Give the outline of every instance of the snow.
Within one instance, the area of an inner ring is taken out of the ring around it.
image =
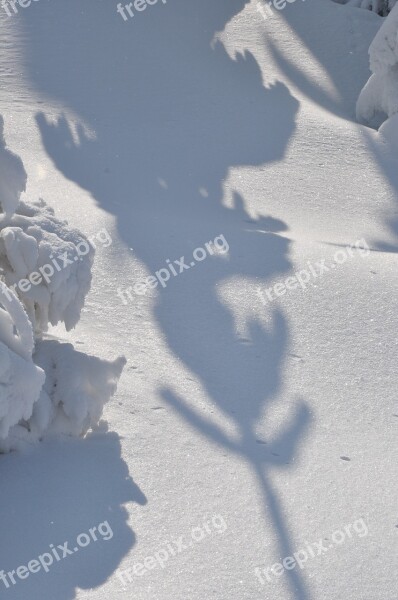
[[[361,8],[366,10],[370,10],[378,14],[385,16],[396,4],[396,0],[343,0],[339,3],[346,3],[350,6]]]
[[[31,204],[20,201],[21,192],[25,190],[26,173],[21,159],[7,149],[2,134],[2,153],[0,157],[0,171],[4,176],[2,184],[4,214],[1,222],[0,237],[1,296],[0,321],[1,394],[0,399],[0,451],[5,452],[33,444],[52,434],[80,436],[98,425],[105,404],[116,391],[117,383],[126,361],[123,356],[111,362],[77,352],[71,344],[63,344],[56,340],[41,340],[42,334],[48,330],[48,324],[64,323],[67,331],[77,324],[87,294],[90,288],[94,246],[76,230],[70,228],[66,223],[55,218],[53,210],[41,199]],[[97,234],[101,241],[104,231]]]
[[[5,241],[0,248],[0,258],[3,268],[4,280],[9,287],[16,284],[15,290],[24,303],[31,321],[38,332],[46,331],[50,322],[53,326],[63,321],[67,330],[76,326],[91,283],[91,269],[95,251],[86,238],[78,232],[55,218],[52,212],[42,200],[32,204],[22,203],[1,233],[1,239]],[[22,281],[33,273],[37,273],[37,277],[32,279],[25,285],[21,285]]]
[[[4,137],[4,120],[0,116],[0,196],[3,215],[3,219],[13,215],[16,209],[20,199],[21,193],[25,191],[26,185],[27,175],[21,159],[8,149]]]
[[[384,121],[379,129],[379,133],[387,142],[391,144],[394,154],[398,147],[398,114],[395,114],[388,119]]]
[[[31,417],[34,404],[38,398],[45,379],[43,370],[34,364],[32,357],[33,346],[34,342],[32,328],[27,316],[21,304],[16,297],[11,295],[11,301],[5,295],[1,299],[4,308],[0,308],[0,449],[7,450],[13,446],[13,434],[13,429],[21,420],[27,420]]]
[[[357,102],[357,118],[370,123],[377,112],[381,112],[390,117],[398,112],[398,5],[396,5],[385,20],[382,25],[370,47],[369,51],[370,57],[370,66],[372,74],[362,91]]]
[[[45,332],[34,357],[38,365],[53,372],[34,410],[35,427],[53,432],[39,444],[20,444],[22,450],[2,456],[0,569],[11,571],[67,540],[73,545],[78,535],[107,520],[115,533],[108,542],[97,542],[2,592],[13,600],[67,600],[213,598],[221,600],[346,598],[350,600],[393,600],[397,587],[396,557],[397,339],[397,155],[386,135],[356,121],[355,102],[370,76],[368,48],[384,21],[374,12],[326,0],[295,1],[264,19],[253,1],[170,0],[125,22],[110,2],[41,0],[2,23],[0,70],[4,83],[0,90],[7,145],[22,158],[28,178],[24,202],[42,198],[88,240],[105,227],[114,243],[96,250],[90,290],[76,328],[65,332],[62,322]],[[168,261],[192,256],[193,251],[222,234],[229,244],[228,254],[211,257],[125,305],[116,293],[150,277]],[[74,431],[70,416],[84,429],[97,419],[105,391],[113,390],[122,363],[94,368],[87,355],[112,363],[123,353],[127,360],[112,400],[104,405],[102,421],[83,439],[58,434],[58,426]],[[322,540],[327,552],[310,554],[303,567],[284,571],[263,584],[255,574]],[[193,529],[208,524],[212,533],[149,570],[143,562],[182,537],[187,543]],[[322,261],[330,266],[343,249],[348,259],[319,277],[312,277],[307,288],[287,289],[287,278]],[[265,306],[256,293],[286,282],[287,291]],[[124,587],[117,574],[140,563],[145,569]],[[366,257],[345,250],[362,238],[370,249]],[[33,236],[17,214],[15,238]],[[221,535],[210,528],[215,514],[228,525]],[[365,523],[368,535],[357,536],[353,524]],[[344,533],[344,543],[334,543],[336,530]],[[29,260],[22,251],[14,268]]]
[[[76,351],[71,344],[63,344],[55,340],[47,340],[38,342],[34,357],[35,362],[47,375],[42,394],[35,406],[30,424],[38,439],[45,434],[66,434],[78,436],[97,426],[103,411],[104,405],[116,391],[117,382],[126,362],[124,358],[119,358],[111,363],[83,353]]]

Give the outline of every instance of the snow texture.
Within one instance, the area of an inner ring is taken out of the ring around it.
[[[3,83],[0,90],[9,146],[23,157],[29,177],[28,198],[43,198],[74,226],[88,232],[112,227],[113,244],[105,253],[98,249],[92,289],[78,328],[64,335],[79,351],[109,358],[121,347],[129,361],[118,384],[117,401],[105,406],[109,429],[101,426],[83,440],[57,435],[25,452],[2,457],[0,565],[8,573],[68,539],[71,549],[78,534],[108,519],[115,536],[108,542],[99,541],[40,572],[3,590],[5,600],[145,600],[152,599],[283,600],[396,600],[398,585],[396,562],[398,484],[396,474],[398,407],[397,401],[398,171],[396,155],[387,151],[382,136],[355,121],[355,102],[370,74],[368,49],[384,20],[374,13],[325,0],[296,1],[262,16],[256,0],[175,0],[155,5],[126,22],[116,11],[116,2],[41,0],[4,21],[0,59]],[[193,251],[222,233],[231,248],[227,256],[212,256],[160,286],[124,305],[115,293],[151,276],[160,268],[183,255],[188,263]],[[214,514],[222,515],[228,527],[221,536],[214,532],[142,575],[141,565],[173,539],[187,542],[192,528],[210,521]],[[71,352],[51,344],[45,352],[40,341],[32,359],[47,370],[46,396],[53,400]],[[28,422],[12,429],[13,444],[34,441],[34,428],[53,432],[60,420],[47,421],[50,410],[59,413],[64,399],[46,408],[44,392]],[[273,287],[323,264],[337,267],[275,298]],[[298,552],[309,556],[302,568],[283,569],[277,565]],[[363,237],[371,250],[367,257],[351,256],[345,249]],[[90,374],[84,369],[80,380],[74,371],[71,384],[91,393]],[[370,534],[359,539],[350,525],[363,517]],[[133,581],[123,588],[117,570],[131,569]],[[275,299],[264,305],[257,292],[270,290]],[[341,531],[345,543],[335,543],[330,534]],[[80,123],[91,136],[78,135]],[[255,569],[260,567],[264,584],[258,579]]]

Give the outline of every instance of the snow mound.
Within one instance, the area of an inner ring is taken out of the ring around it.
[[[389,117],[398,112],[398,4],[396,4],[376,35],[369,49],[371,76],[361,92],[357,102],[356,112],[358,120],[370,123],[378,113],[383,113]]]

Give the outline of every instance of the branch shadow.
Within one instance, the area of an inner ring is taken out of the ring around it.
[[[264,519],[276,532],[278,541],[277,556],[282,557],[293,556],[294,548],[293,538],[285,523],[281,500],[272,485],[271,474],[273,469],[290,469],[307,432],[311,419],[308,407],[303,401],[296,401],[288,423],[270,439],[259,442],[258,435],[271,404],[278,401],[283,381],[284,358],[289,346],[288,325],[282,311],[277,308],[271,310],[271,324],[266,326],[256,317],[248,317],[245,324],[245,334],[237,333],[232,312],[223,303],[219,293],[223,283],[240,274],[250,277],[258,277],[263,281],[286,270],[289,264],[286,257],[289,242],[277,233],[281,223],[269,217],[251,222],[253,229],[240,230],[224,225],[225,236],[230,246],[228,260],[216,259],[206,264],[206,269],[201,271],[198,266],[184,277],[189,277],[189,284],[182,276],[166,289],[156,306],[155,313],[168,345],[173,352],[200,381],[204,388],[210,405],[217,407],[229,422],[235,425],[237,437],[231,437],[207,417],[201,415],[198,409],[172,389],[162,387],[161,392],[162,399],[193,428],[211,442],[245,461],[256,480],[263,498]],[[298,600],[308,600],[310,596],[301,574],[295,570],[286,572],[292,596]],[[236,195],[234,214],[244,211],[242,198]]]
[[[306,0],[304,4],[297,0],[294,4],[288,7],[279,14],[303,41],[305,45],[325,70],[336,90],[335,98],[326,93],[300,69],[295,66],[293,61],[274,43],[266,41],[279,68],[285,73],[288,80],[294,83],[307,97],[330,112],[357,123],[355,112],[357,99],[370,74],[368,49],[377,32],[386,19],[371,11],[336,3],[335,0]],[[396,143],[392,145],[373,135],[373,128],[357,124],[362,130],[362,136],[390,187],[394,190],[396,199],[398,200],[398,170],[395,156],[398,148]],[[398,218],[394,215],[386,217],[385,222],[396,241],[390,242],[380,239],[371,241],[374,248],[381,251],[396,253],[398,249]],[[343,45],[336,44],[336,32],[339,40],[344,40]],[[383,115],[377,115],[381,120]]]
[[[292,83],[308,98],[331,113],[350,121],[356,122],[355,107],[357,98],[369,74],[369,64],[367,50],[381,19],[375,13],[340,4],[332,0],[293,0],[293,3],[288,4],[279,12],[274,9],[275,17],[269,17],[283,19],[302,41],[302,45],[323,68],[326,76],[322,82],[328,81],[328,90],[303,67],[305,60],[298,66],[296,58],[289,55],[275,42],[267,36],[265,42],[281,72],[285,74],[288,81]],[[357,77],[352,77],[353,71],[363,73],[363,82]]]
[[[240,194],[234,193],[230,207],[224,201],[224,186],[230,169],[236,166],[258,166],[281,160],[294,132],[298,103],[283,83],[264,87],[261,72],[255,59],[248,51],[232,60],[220,42],[213,43],[214,35],[245,7],[247,0],[230,0],[226,2],[179,0],[153,6],[125,23],[109,3],[69,1],[67,8],[61,0],[44,1],[22,15],[29,52],[25,58],[33,89],[66,107],[55,121],[41,111],[35,117],[48,156],[63,175],[92,194],[99,206],[115,216],[120,237],[152,274],[169,258],[176,259],[220,235],[224,235],[230,249],[228,256],[208,256],[205,263],[174,279],[157,297],[153,314],[172,354],[198,376],[210,398],[238,426],[240,440],[229,440],[215,425],[202,419],[174,390],[160,389],[163,398],[189,422],[212,441],[241,456],[251,468],[263,493],[265,515],[270,517],[279,537],[279,551],[286,557],[294,546],[284,521],[280,500],[270,484],[270,468],[288,467],[310,421],[306,405],[300,402],[290,422],[265,451],[256,441],[255,428],[265,410],[281,389],[283,361],[289,342],[287,322],[282,313],[275,308],[271,332],[256,319],[247,320],[248,339],[237,336],[233,316],[217,296],[221,285],[237,277],[261,282],[289,270],[288,241],[280,235],[288,226],[267,215],[250,215]],[[310,598],[299,573],[288,572],[293,596],[298,600]],[[264,205],[273,190],[263,190]],[[79,116],[80,122],[73,122],[67,111]]]

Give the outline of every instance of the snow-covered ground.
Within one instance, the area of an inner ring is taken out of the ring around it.
[[[49,334],[75,344],[75,349],[111,362],[122,354],[128,360],[99,428],[84,439],[57,437],[1,457],[0,568],[7,573],[68,542],[71,551],[45,569],[0,584],[1,598],[13,600],[153,599],[278,600],[397,600],[397,359],[398,148],[387,126],[384,133],[356,123],[355,103],[370,75],[368,49],[383,20],[372,12],[326,0],[297,0],[265,17],[255,0],[169,0],[157,3],[124,22],[111,0],[38,0],[9,18],[0,7],[0,101],[7,146],[22,158],[28,177],[25,200],[43,199],[88,238],[107,230],[113,243],[97,245],[91,290],[77,328],[67,333],[58,325]],[[75,541],[95,526],[100,533],[84,547]],[[150,285],[133,288],[151,276]]]

